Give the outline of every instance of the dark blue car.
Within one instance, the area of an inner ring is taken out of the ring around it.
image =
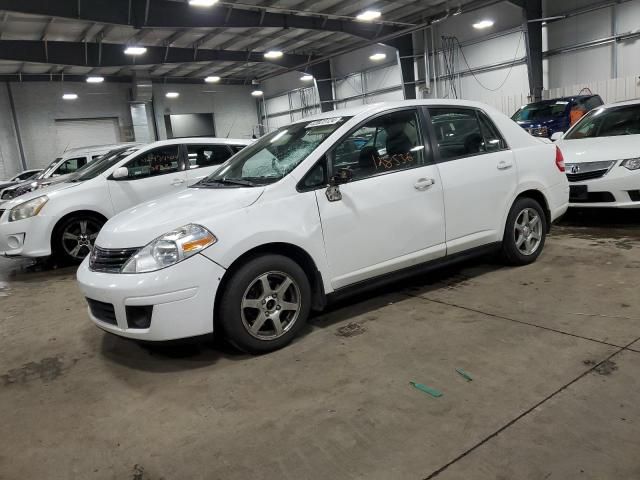
[[[556,132],[565,132],[580,118],[589,111],[603,104],[603,102],[599,95],[579,95],[577,96],[560,98],[532,103],[522,107],[512,116],[512,119],[533,136],[550,138]]]

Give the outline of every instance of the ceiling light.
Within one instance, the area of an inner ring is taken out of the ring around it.
[[[259,90],[255,90],[251,92],[251,95],[255,97],[259,97],[263,95],[263,91]]]
[[[216,76],[209,76],[205,78],[205,82],[208,83],[212,83],[219,82],[221,78],[222,77]]]
[[[309,74],[304,74],[300,79],[300,80],[306,82],[311,81],[315,78],[313,76]]]
[[[483,29],[491,27],[495,24],[493,20],[483,20],[472,25],[476,29]]]
[[[74,93],[66,93],[61,97],[65,100],[76,100],[78,97],[78,95]]]
[[[386,54],[381,52],[371,55],[369,58],[374,61],[380,61],[385,59],[386,58]]]
[[[130,46],[131,47],[127,47],[124,53],[128,55],[143,55],[148,50],[144,47]]]
[[[283,52],[279,51],[277,51],[271,50],[273,51],[268,51],[265,53],[264,54],[264,58],[271,59],[275,59],[280,58],[283,56]]]
[[[380,17],[381,16],[381,12],[380,11],[372,10],[368,10],[356,16],[357,20],[366,21],[371,21],[376,19]]]
[[[86,78],[86,82],[89,83],[100,83],[104,82],[104,77],[100,76],[90,76]]]
[[[217,0],[189,0],[189,4],[192,6],[205,7],[210,7],[217,3],[219,1]]]
[[[177,98],[179,97],[179,93],[177,92],[167,92],[165,96],[168,98]]]

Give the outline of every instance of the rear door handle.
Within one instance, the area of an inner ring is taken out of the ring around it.
[[[501,170],[505,170],[511,168],[513,165],[512,161],[508,161],[502,160],[497,165],[497,169]]]
[[[435,180],[430,178],[421,178],[414,184],[414,188],[419,191],[423,191],[426,190],[435,184]]]
[[[185,180],[183,179],[179,179],[177,178],[173,180],[171,184],[173,186],[177,186],[181,185],[185,183]]]

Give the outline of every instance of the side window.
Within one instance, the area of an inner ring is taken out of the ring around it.
[[[239,152],[240,151],[245,148],[245,145],[231,145],[231,148],[234,154]]]
[[[484,147],[486,152],[493,152],[507,149],[508,147],[504,139],[500,134],[492,121],[483,112],[478,112],[478,116],[480,121],[481,129],[484,141]]]
[[[129,170],[128,179],[135,179],[144,178],[177,172],[179,169],[178,165],[179,157],[179,145],[173,145],[160,148],[150,151],[144,153],[130,161],[126,166]]]
[[[54,175],[62,175],[69,174],[74,172],[86,164],[86,157],[78,157],[76,158],[72,158],[65,161],[56,169]]]
[[[373,119],[350,134],[337,145],[333,152],[333,173],[340,169],[350,169],[354,180],[365,178],[392,171],[414,168],[427,164],[425,148],[419,125],[417,113],[414,109],[390,113]]]
[[[231,151],[226,145],[197,145],[187,145],[187,151],[189,164],[189,168],[191,169],[216,165],[220,165],[233,155]]]
[[[326,186],[328,182],[326,168],[327,162],[324,156],[319,162],[314,165],[304,177],[302,181],[300,182],[299,187],[304,190],[317,188]]]
[[[482,153],[486,152],[484,139],[476,113],[473,109],[441,107],[442,108],[430,108],[429,110],[436,137],[441,160],[448,160]]]

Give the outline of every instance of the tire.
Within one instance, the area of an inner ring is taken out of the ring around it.
[[[502,258],[507,265],[519,266],[531,264],[537,260],[544,247],[547,233],[546,216],[542,207],[537,201],[531,198],[524,197],[516,200],[509,213],[506,223],[502,245]]]
[[[309,280],[301,267],[288,257],[272,254],[268,254],[251,259],[235,272],[227,283],[221,297],[219,325],[221,326],[228,341],[243,351],[254,354],[267,353],[281,348],[289,344],[306,324],[310,312],[311,302],[311,289]]]
[[[84,214],[74,214],[63,220],[55,229],[52,238],[52,250],[55,258],[59,261],[66,264],[79,264],[90,252],[93,247],[96,238],[100,230],[104,224],[105,220],[96,215]]]

